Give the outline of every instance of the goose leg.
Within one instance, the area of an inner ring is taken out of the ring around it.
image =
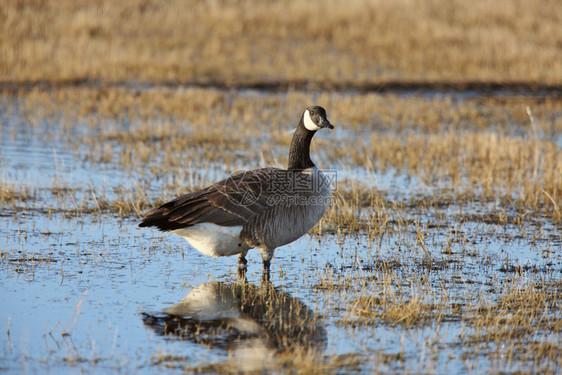
[[[270,261],[264,261],[263,264],[263,270],[262,277],[262,281],[267,282],[271,281],[270,280]]]
[[[262,257],[263,263],[263,277],[262,277],[264,281],[269,281],[270,279],[270,268],[271,260],[273,257],[274,250],[269,250],[265,249],[267,250],[261,250]]]
[[[239,267],[238,270],[237,274],[238,278],[242,281],[245,281],[247,277],[247,268],[243,268]]]
[[[246,270],[247,266],[247,261],[245,258],[247,252],[242,252],[244,253],[240,253],[238,259],[238,268],[239,270],[243,269]]]

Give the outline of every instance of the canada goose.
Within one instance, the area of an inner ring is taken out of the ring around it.
[[[330,181],[315,165],[310,158],[310,143],[316,131],[322,128],[334,129],[333,125],[328,121],[325,109],[319,106],[310,106],[303,113],[293,136],[289,152],[288,169],[282,169],[269,167],[234,174],[202,190],[186,194],[146,213],[139,227],[149,227],[154,226],[163,231],[167,231],[185,238],[191,245],[202,253],[213,257],[239,255],[239,270],[244,271],[247,263],[245,257],[249,249],[258,247],[262,256],[264,271],[264,276],[268,277],[271,260],[277,247],[291,243],[305,234],[320,220],[328,207],[331,194]]]

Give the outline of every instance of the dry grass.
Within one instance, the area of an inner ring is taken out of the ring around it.
[[[0,202],[3,204],[23,202],[33,197],[30,187],[18,185],[10,183],[6,183],[0,182]]]
[[[337,127],[330,137],[345,132],[372,133],[429,133],[494,130],[501,134],[512,133],[516,130],[532,137],[539,136],[552,137],[562,132],[562,121],[559,114],[562,110],[562,100],[556,96],[535,97],[529,96],[495,97],[479,96],[453,99],[449,96],[422,97],[415,95],[388,95],[294,91],[265,95],[255,92],[241,94],[237,91],[217,90],[190,87],[169,89],[156,86],[149,90],[118,88],[73,87],[54,90],[43,90],[39,88],[16,94],[23,99],[18,112],[28,117],[29,125],[37,125],[36,121],[51,117],[66,117],[64,125],[77,126],[71,120],[87,121],[87,126],[96,127],[98,121],[111,119],[121,122],[149,122],[144,124],[145,138],[135,134],[127,135],[138,137],[142,140],[156,140],[170,134],[161,134],[159,122],[155,126],[154,121],[177,121],[170,125],[176,133],[187,124],[211,130],[226,130],[232,137],[241,131],[243,136],[254,135],[265,126],[272,138],[288,145],[291,139],[278,132],[292,129],[302,109],[313,102],[322,104]],[[525,107],[530,107],[536,120],[534,128]]]
[[[552,369],[559,368],[562,364],[561,360],[562,348],[559,343],[562,335],[562,323],[559,312],[562,298],[560,282],[548,283],[542,282],[538,283],[516,280],[504,286],[497,294],[496,301],[490,303],[489,296],[480,296],[480,300],[476,303],[471,305],[463,315],[462,319],[467,322],[469,329],[459,337],[462,344],[471,347],[472,354],[484,353],[494,359],[505,363],[511,366],[518,363],[532,363],[536,366],[541,367],[548,363]],[[547,373],[553,370],[541,370]]]
[[[426,135],[408,135],[400,139],[393,135],[371,135],[371,146],[367,146],[357,151],[353,158],[374,161],[384,169],[391,168],[409,175],[420,176],[424,183],[450,188],[459,193],[475,190],[479,193],[481,199],[488,200],[502,199],[507,202],[514,202],[527,207],[536,207],[555,214],[559,218],[562,195],[562,158],[559,147],[552,141],[502,135],[492,132],[449,132],[444,134]]]
[[[377,237],[386,231],[404,203],[420,208],[444,207],[482,202],[495,202],[506,220],[524,224],[528,221],[516,219],[541,214],[559,222],[562,217],[562,157],[554,137],[562,131],[562,121],[558,115],[562,110],[562,99],[554,97],[470,98],[455,102],[449,97],[420,98],[391,95],[321,94],[312,99],[310,93],[294,92],[286,94],[256,95],[204,89],[139,91],[120,88],[111,89],[69,88],[52,92],[38,89],[20,95],[18,109],[8,106],[8,111],[25,120],[28,129],[41,137],[66,144],[81,158],[94,164],[118,165],[136,173],[138,184],[132,191],[115,191],[119,199],[107,198],[103,191],[93,191],[98,201],[74,205],[76,209],[110,210],[123,215],[136,214],[151,205],[156,197],[170,198],[179,193],[200,188],[235,170],[270,165],[282,166],[286,163],[290,134],[304,103],[318,102],[327,107],[336,130],[314,140],[312,152],[320,167],[351,171],[358,169],[375,178],[375,183],[360,183],[351,178],[339,177],[333,205],[322,222],[321,230],[352,232],[366,231]],[[396,173],[417,179],[435,193],[425,196],[416,191],[397,202],[392,191],[377,191],[376,177],[385,173]],[[2,200],[17,202],[30,197],[28,190],[16,191],[12,181],[4,181]],[[154,178],[170,180],[155,196],[149,193]],[[65,195],[75,193],[61,182],[47,188],[56,189],[62,203]],[[51,129],[45,127],[45,121],[58,124]],[[532,122],[526,110],[532,108]],[[206,170],[215,170],[216,174],[209,176]]]
[[[462,347],[463,357],[474,364],[485,358],[501,368],[522,369],[540,365],[540,373],[550,373],[560,366],[562,324],[560,313],[562,290],[559,280],[548,282],[539,277],[530,277],[528,273],[508,278],[498,277],[479,287],[479,282],[468,280],[444,270],[437,275],[428,274],[419,259],[407,265],[381,261],[373,269],[366,272],[356,271],[346,275],[339,273],[321,275],[317,290],[324,294],[324,299],[335,315],[340,317],[336,323],[363,332],[370,329],[376,330],[380,327],[391,327],[409,332],[408,337],[426,336],[428,326],[437,337],[424,339],[424,347],[429,351],[443,351],[443,347]],[[385,354],[393,357],[392,362],[400,361],[401,352]]]
[[[0,81],[61,81],[65,80],[148,81],[216,82],[229,84],[276,81],[287,82],[305,81],[326,84],[342,82],[425,81],[514,81],[541,82],[560,85],[562,81],[561,45],[560,41],[562,5],[559,1],[519,0],[483,1],[423,1],[403,0],[391,2],[376,0],[333,1],[328,5],[321,1],[211,1],[199,2],[179,0],[166,2],[139,0],[123,2],[100,0],[94,2],[18,0],[7,2],[0,13]]]
[[[483,342],[493,341],[499,344],[504,341],[522,338],[539,334],[559,336],[562,332],[562,322],[555,313],[560,308],[562,293],[562,286],[559,281],[555,283],[545,283],[521,285],[521,281],[509,283],[497,292],[497,301],[490,302],[485,296],[481,296],[479,304],[468,309],[466,319],[474,331],[466,337],[466,340],[475,340]]]

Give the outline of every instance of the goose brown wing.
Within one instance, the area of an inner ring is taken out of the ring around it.
[[[250,171],[237,173],[202,190],[183,195],[165,204],[146,213],[139,227],[157,226],[160,230],[168,231],[191,226],[200,223],[211,223],[223,226],[236,226],[245,224],[271,206],[269,199],[271,192],[271,185],[284,171],[276,168],[264,168]]]

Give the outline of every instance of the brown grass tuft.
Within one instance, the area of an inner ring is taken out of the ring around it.
[[[218,1],[196,2],[181,0],[166,2],[136,0],[123,3],[106,0],[85,3],[70,0],[42,2],[20,0],[7,2],[1,14],[0,71],[2,81],[66,81],[71,80],[221,82],[225,83],[283,81],[329,82],[436,81],[522,81],[562,84],[561,48],[558,37],[562,33],[560,19],[562,5],[557,1],[504,0],[491,2],[480,0],[471,2],[430,0],[422,3],[410,0],[388,1],[340,0],[331,2],[329,7],[319,0],[306,2],[292,1],[280,3],[272,1]]]

